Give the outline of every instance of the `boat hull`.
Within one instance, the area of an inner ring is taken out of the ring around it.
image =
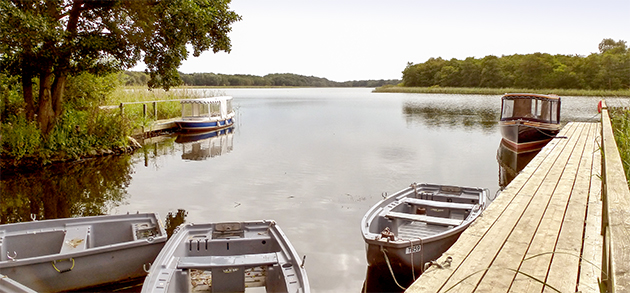
[[[0,229],[3,244],[0,265],[0,273],[38,292],[53,292],[83,289],[145,276],[146,271],[166,242],[166,234],[157,217],[152,214],[136,214],[134,215],[122,215],[50,220],[3,225]],[[139,237],[133,225],[143,225],[154,224],[150,233]],[[73,229],[80,230],[87,226],[85,235],[69,238]],[[116,233],[116,226],[129,232]]]
[[[214,121],[176,121],[177,126],[183,131],[188,132],[202,132],[209,131],[218,130],[232,126],[233,126],[235,121],[234,118],[232,118]]]
[[[441,238],[426,242],[422,242],[419,240],[403,243],[395,243],[384,241],[366,241],[366,252],[368,265],[374,267],[390,267],[396,276],[406,276],[411,277],[423,272],[425,263],[438,259],[444,252],[454,244],[468,225],[467,225]]]
[[[542,148],[545,145],[556,136],[560,129],[559,124],[529,123],[525,121],[501,121],[500,126],[502,135],[502,139],[506,146],[515,151],[520,152],[524,152]]]
[[[483,211],[488,193],[488,189],[429,184],[415,184],[387,197],[376,204],[366,213],[361,222],[361,228],[366,247],[367,264],[372,268],[378,268],[382,271],[391,270],[395,276],[410,280],[422,273],[425,268],[425,264],[438,258],[458,239],[461,234]]]

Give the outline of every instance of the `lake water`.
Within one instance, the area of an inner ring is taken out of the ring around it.
[[[160,137],[132,155],[107,158],[54,166],[32,174],[2,174],[2,203],[0,218],[2,223],[31,220],[31,215],[37,219],[101,214],[118,214],[130,212],[158,212],[167,223],[185,221],[194,223],[272,219],[283,229],[300,255],[307,255],[305,265],[313,292],[360,292],[366,277],[367,263],[359,223],[364,213],[386,193],[390,194],[417,182],[486,187],[494,197],[500,188],[497,155],[501,137],[498,127],[500,96],[371,93],[372,89],[309,88],[305,89],[224,89],[223,93],[233,96],[237,114],[237,125],[232,131],[213,138],[183,143],[187,138],[175,135]],[[596,97],[563,97],[562,121],[598,121]],[[624,99],[610,101],[630,104]]]

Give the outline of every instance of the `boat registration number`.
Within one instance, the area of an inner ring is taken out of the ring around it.
[[[416,253],[421,251],[422,245],[414,245],[416,246],[408,247],[405,250],[406,255],[407,254]]]

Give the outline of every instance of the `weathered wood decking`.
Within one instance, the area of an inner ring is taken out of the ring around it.
[[[601,233],[602,229],[601,155],[600,148],[600,123],[569,123],[522,171],[490,205],[481,218],[477,219],[461,236],[457,242],[439,259],[412,285],[406,292],[556,292],[599,292],[598,281],[601,277],[603,237]],[[448,266],[447,258],[452,259]]]

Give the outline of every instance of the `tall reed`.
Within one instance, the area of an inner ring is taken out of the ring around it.
[[[617,145],[621,158],[629,185],[630,187],[630,108],[609,108],[610,117]]]

